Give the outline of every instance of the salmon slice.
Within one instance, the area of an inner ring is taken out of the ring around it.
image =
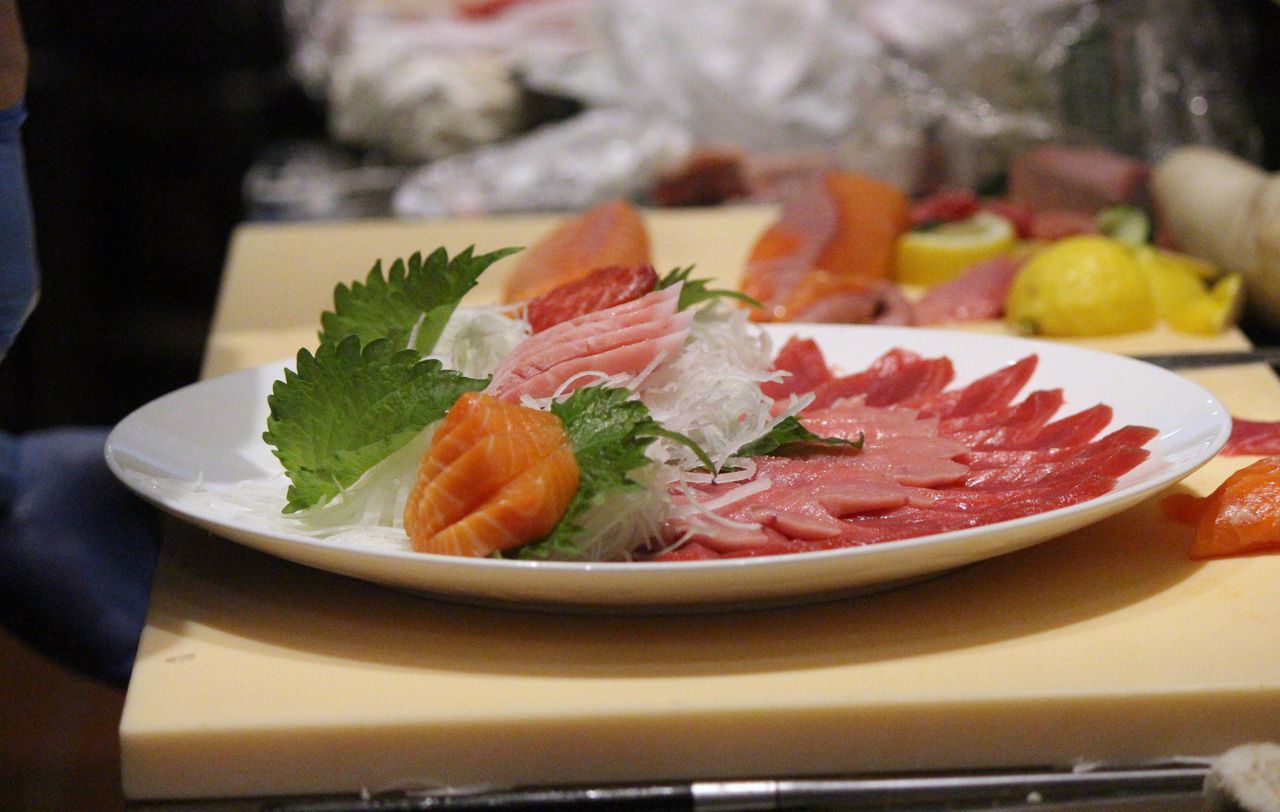
[[[442,554],[484,557],[496,551],[514,548],[545,535],[554,528],[577,491],[579,483],[579,470],[571,448],[565,443],[507,483],[478,508],[434,535],[423,544],[421,551]]]
[[[554,414],[500,401],[479,393],[466,393],[450,410],[423,458],[404,513],[404,525],[415,551],[482,556],[531,541],[547,533],[563,514],[577,490],[579,470],[561,422]]]
[[[780,219],[766,230],[751,250],[742,283],[743,292],[766,305],[763,311],[753,311],[752,319],[767,321],[792,321],[806,318],[806,311],[818,307],[827,298],[867,292],[868,319],[877,297],[869,295],[890,277],[897,238],[910,227],[909,200],[898,187],[857,173],[828,172],[784,203]]]
[[[563,434],[557,427],[531,427],[520,433],[496,433],[482,437],[425,484],[417,501],[416,535],[432,535],[464,517],[487,499],[525,471],[541,461],[557,447]]]
[[[517,257],[515,265],[505,287],[504,298],[506,302],[517,302],[532,299],[556,288],[584,277],[594,270],[608,266],[638,267],[651,264],[649,239],[644,221],[639,211],[625,200],[615,199],[595,206],[561,223],[547,235]]]
[[[1260,460],[1234,473],[1207,497],[1196,497],[1189,494],[1175,494],[1162,501],[1162,508],[1169,517],[1195,526],[1195,536],[1187,555],[1194,559],[1208,559],[1280,551],[1280,457],[1271,456]]]
[[[475,444],[479,438],[493,434],[530,430],[537,425],[559,426],[557,421],[547,419],[550,415],[530,415],[519,411],[487,407],[479,392],[468,392],[461,396],[450,409],[432,439],[432,445],[424,457],[419,474],[431,480]]]

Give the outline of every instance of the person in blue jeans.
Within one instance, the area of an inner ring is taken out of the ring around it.
[[[144,618],[158,549],[158,529],[153,511],[109,474],[103,455],[107,429],[92,427],[61,427],[14,436],[0,431],[0,624],[50,657],[81,672],[119,686],[127,684]],[[24,101],[28,59],[15,0],[0,0],[0,364],[38,300],[39,280],[32,215],[19,130],[26,116]]]

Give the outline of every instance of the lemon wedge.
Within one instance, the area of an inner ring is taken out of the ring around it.
[[[1242,279],[1238,274],[1220,275],[1218,269],[1211,264],[1187,255],[1146,247],[1138,251],[1135,256],[1147,276],[1155,301],[1158,316],[1173,329],[1180,332],[1203,335],[1216,335],[1234,324],[1243,308],[1244,290]]]
[[[971,265],[979,261],[1012,251],[1016,243],[1016,233],[1012,224],[1005,218],[990,212],[979,212],[965,220],[944,223],[928,229],[909,232],[898,238],[895,256],[895,278],[901,283],[919,285],[934,285],[954,278]]]
[[[1110,335],[1140,331],[1153,327],[1157,320],[1156,302],[1148,277],[1129,246],[1108,237],[1088,235],[1062,239],[1049,245],[1029,259],[1013,282],[1006,304],[1006,321],[1016,331],[1024,334],[1058,336],[1087,336]]]

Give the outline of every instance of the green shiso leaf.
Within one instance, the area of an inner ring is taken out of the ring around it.
[[[296,371],[286,369],[283,380],[276,381],[268,398],[270,413],[263,439],[273,447],[291,482],[284,512],[289,513],[323,504],[433,422],[441,418],[463,392],[483,389],[489,381],[473,379],[443,368],[437,360],[423,359],[414,350],[398,349],[390,338],[375,338],[362,348],[360,337],[351,334],[339,342],[325,341],[314,355],[303,348],[296,357]]]
[[[691,265],[684,268],[676,268],[658,280],[654,290],[660,290],[682,282],[684,283],[678,301],[678,309],[682,310],[718,297],[735,299],[756,308],[762,309],[763,305],[755,299],[740,292],[717,289],[708,289],[709,279],[689,279],[694,267]]]
[[[795,416],[788,416],[775,425],[767,434],[742,447],[735,456],[746,457],[783,453],[793,450],[795,446],[816,444],[834,446],[842,446],[854,449],[862,449],[865,438],[861,436],[855,441],[832,437],[822,437],[805,428]]]
[[[551,411],[561,419],[580,470],[579,488],[564,515],[548,535],[515,551],[518,557],[527,559],[566,558],[581,557],[575,541],[581,530],[578,519],[607,493],[619,489],[638,489],[643,487],[630,478],[629,473],[651,462],[644,452],[647,446],[659,435],[692,447],[709,464],[706,454],[689,438],[661,427],[652,417],[644,403],[629,399],[630,393],[624,389],[593,386],[578,389],[562,402],[551,405]]]
[[[334,310],[322,313],[320,342],[338,342],[354,334],[363,346],[381,338],[389,339],[396,348],[408,348],[412,336],[412,348],[424,355],[432,351],[445,325],[465,294],[474,287],[481,273],[496,261],[522,249],[506,248],[478,256],[473,255],[474,245],[450,259],[444,248],[438,248],[424,259],[419,251],[406,259],[396,259],[384,275],[381,259],[377,261],[363,282],[336,285],[334,296]]]

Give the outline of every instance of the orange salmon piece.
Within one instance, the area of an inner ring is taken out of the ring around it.
[[[1168,517],[1195,525],[1194,539],[1188,553],[1192,559],[1208,559],[1280,551],[1280,456],[1273,456],[1258,461],[1236,472],[1207,497],[1195,497],[1184,494],[1174,494],[1162,502],[1162,508]]]
[[[579,483],[579,470],[571,448],[566,443],[510,481],[481,506],[429,538],[420,551],[432,553],[484,557],[496,551],[517,547],[545,535],[553,529],[577,491]]]
[[[752,318],[758,321],[786,321],[799,317],[808,308],[831,294],[862,290],[890,278],[897,238],[910,228],[910,201],[898,187],[858,173],[829,172],[799,195],[783,203],[782,216],[762,234],[750,252],[741,291],[765,304],[764,311],[753,311]]]
[[[528,409],[495,408],[486,403],[486,398],[479,392],[468,392],[461,396],[450,409],[432,439],[432,445],[424,457],[419,475],[431,479],[460,457],[481,438],[492,434],[531,431],[540,425],[559,431],[559,421],[550,414]]]
[[[553,426],[552,431],[531,431],[527,433],[498,433],[482,437],[436,475],[425,482],[415,501],[416,518],[414,536],[430,536],[462,518],[520,474],[539,462],[556,448],[563,433]]]
[[[585,276],[596,269],[608,266],[639,267],[651,264],[649,236],[640,211],[623,199],[614,199],[597,205],[562,222],[538,242],[515,257],[515,264],[504,288],[504,300],[509,303],[531,299]]]
[[[826,244],[818,261],[818,267],[836,274],[868,282],[890,279],[898,237],[910,229],[910,201],[897,186],[864,175],[836,172],[825,177],[826,188],[835,200],[839,211],[839,226]]]
[[[531,541],[552,529],[578,489],[579,469],[560,420],[554,415],[473,392],[463,395],[446,416],[422,460],[404,512],[404,527],[416,551],[481,556]],[[510,505],[518,505],[522,513],[512,514]]]

